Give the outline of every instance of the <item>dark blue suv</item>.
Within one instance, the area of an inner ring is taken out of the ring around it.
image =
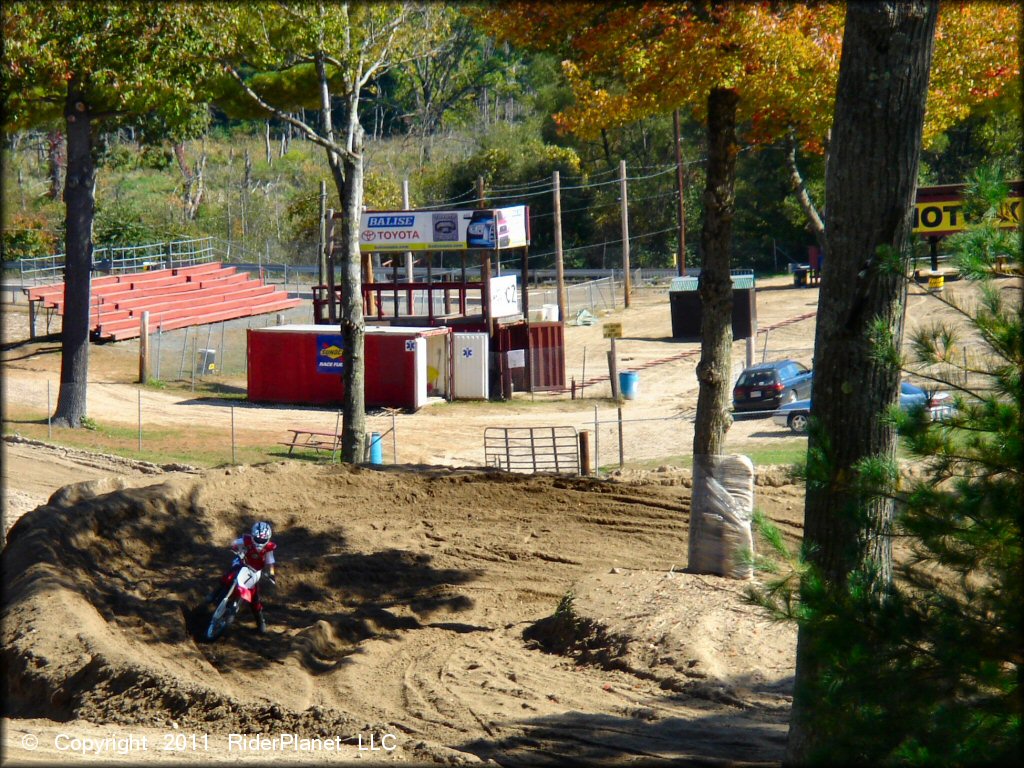
[[[733,390],[733,407],[735,411],[745,411],[774,409],[784,404],[810,397],[813,372],[801,363],[789,359],[780,361],[762,363],[745,369],[739,377]]]

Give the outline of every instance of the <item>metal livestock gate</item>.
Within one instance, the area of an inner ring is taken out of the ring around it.
[[[532,473],[580,474],[579,444],[577,430],[572,427],[524,427],[502,428],[494,427],[485,429],[485,461],[487,466],[513,472]]]

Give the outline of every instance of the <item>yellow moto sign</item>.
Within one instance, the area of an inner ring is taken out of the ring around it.
[[[928,237],[941,237],[965,230],[967,223],[964,216],[962,201],[964,185],[943,185],[939,186],[919,188],[913,218],[913,233]],[[1000,208],[999,215],[999,226],[1006,228],[1017,228],[1021,226],[1021,219],[1024,212],[1024,191],[1022,182],[1010,182],[1010,195]]]

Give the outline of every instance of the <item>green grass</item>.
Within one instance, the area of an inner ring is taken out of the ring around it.
[[[48,428],[46,418],[18,415],[3,422],[3,434],[8,435],[18,434],[23,437],[77,449],[119,456],[158,464],[177,463],[206,468],[232,464],[232,450],[230,434],[222,430],[193,427],[184,437],[182,430],[172,427],[144,427],[142,434],[142,448],[139,450],[139,433],[137,428],[107,425],[100,422],[91,421],[89,429]],[[235,463],[248,464],[279,460],[287,457],[286,447],[274,445],[241,445],[236,442],[234,457]]]
[[[806,441],[790,439],[770,448],[759,448],[752,450],[741,446],[730,452],[748,456],[755,466],[778,465],[793,465],[802,463],[806,457]],[[680,454],[638,461],[626,461],[623,468],[649,471],[665,465],[683,468],[692,469],[693,463],[692,454]],[[603,474],[619,470],[618,462],[610,464],[604,464],[599,468]]]
[[[217,399],[248,402],[247,391],[245,387],[233,385],[206,379],[196,381],[194,390],[190,382],[177,380],[172,381],[157,379],[151,379],[146,383],[146,388],[178,395],[184,398],[201,399],[207,399],[211,396]]]

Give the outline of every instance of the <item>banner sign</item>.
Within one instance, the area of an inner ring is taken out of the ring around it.
[[[517,275],[490,277],[490,317],[495,318],[517,314],[519,310],[518,304]]]
[[[344,372],[344,345],[343,336],[338,334],[324,335],[317,335],[317,354],[316,369],[317,373],[330,373],[339,374]]]
[[[967,223],[964,218],[962,203],[964,185],[943,185],[918,188],[913,218],[912,233],[927,237],[942,237],[964,230]],[[1024,214],[1024,182],[1010,182],[1010,194],[999,211],[999,226],[1003,228],[1019,228]]]
[[[514,206],[505,208],[437,211],[369,211],[361,213],[360,228],[360,252],[368,252],[447,250],[496,250],[526,246],[529,242],[528,206]]]

